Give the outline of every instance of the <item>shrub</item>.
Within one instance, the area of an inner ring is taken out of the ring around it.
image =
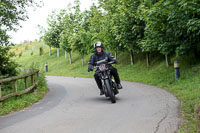
[[[17,64],[13,61],[10,59],[15,55],[11,52],[7,52],[10,50],[10,47],[4,46],[0,46],[0,76],[1,78],[13,76],[16,76],[17,74],[16,68],[18,67],[18,64]]]

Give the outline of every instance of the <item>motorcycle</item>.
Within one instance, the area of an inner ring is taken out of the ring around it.
[[[115,95],[119,93],[117,86],[117,85],[114,79],[112,79],[112,75],[111,74],[108,66],[110,65],[108,64],[114,64],[114,62],[110,61],[112,62],[108,62],[107,59],[107,58],[96,62],[96,66],[93,68],[96,68],[96,72],[97,72],[102,82],[102,85],[105,96],[110,98],[110,99],[112,103],[116,103],[116,100]]]

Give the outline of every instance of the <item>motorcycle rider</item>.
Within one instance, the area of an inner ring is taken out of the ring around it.
[[[115,63],[117,63],[117,60],[113,57],[111,53],[104,51],[104,47],[102,43],[101,42],[97,42],[94,44],[95,52],[97,52],[93,54],[90,58],[88,66],[88,72],[92,71],[93,70],[95,65],[96,65],[96,62],[104,59],[107,57],[108,61],[108,62],[113,61]],[[122,85],[120,84],[120,80],[116,67],[115,69],[112,65],[108,65],[108,66],[110,70],[112,76],[113,74],[114,79],[117,84],[118,89],[122,89]],[[94,77],[98,87],[100,90],[100,95],[103,95],[104,93],[102,87],[102,83],[100,77],[99,77],[97,72],[95,72]]]

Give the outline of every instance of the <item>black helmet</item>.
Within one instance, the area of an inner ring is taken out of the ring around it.
[[[94,49],[96,49],[96,47],[102,47],[100,48],[104,49],[104,47],[102,43],[101,42],[97,42],[95,43],[94,44]]]

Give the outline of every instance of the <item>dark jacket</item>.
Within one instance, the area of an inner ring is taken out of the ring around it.
[[[108,58],[108,62],[113,61],[116,63],[117,63],[117,60],[113,57],[111,53],[104,51],[100,54],[98,54],[96,53],[91,56],[88,64],[90,65],[87,67],[92,67],[96,65],[96,62],[104,59],[107,57]]]

